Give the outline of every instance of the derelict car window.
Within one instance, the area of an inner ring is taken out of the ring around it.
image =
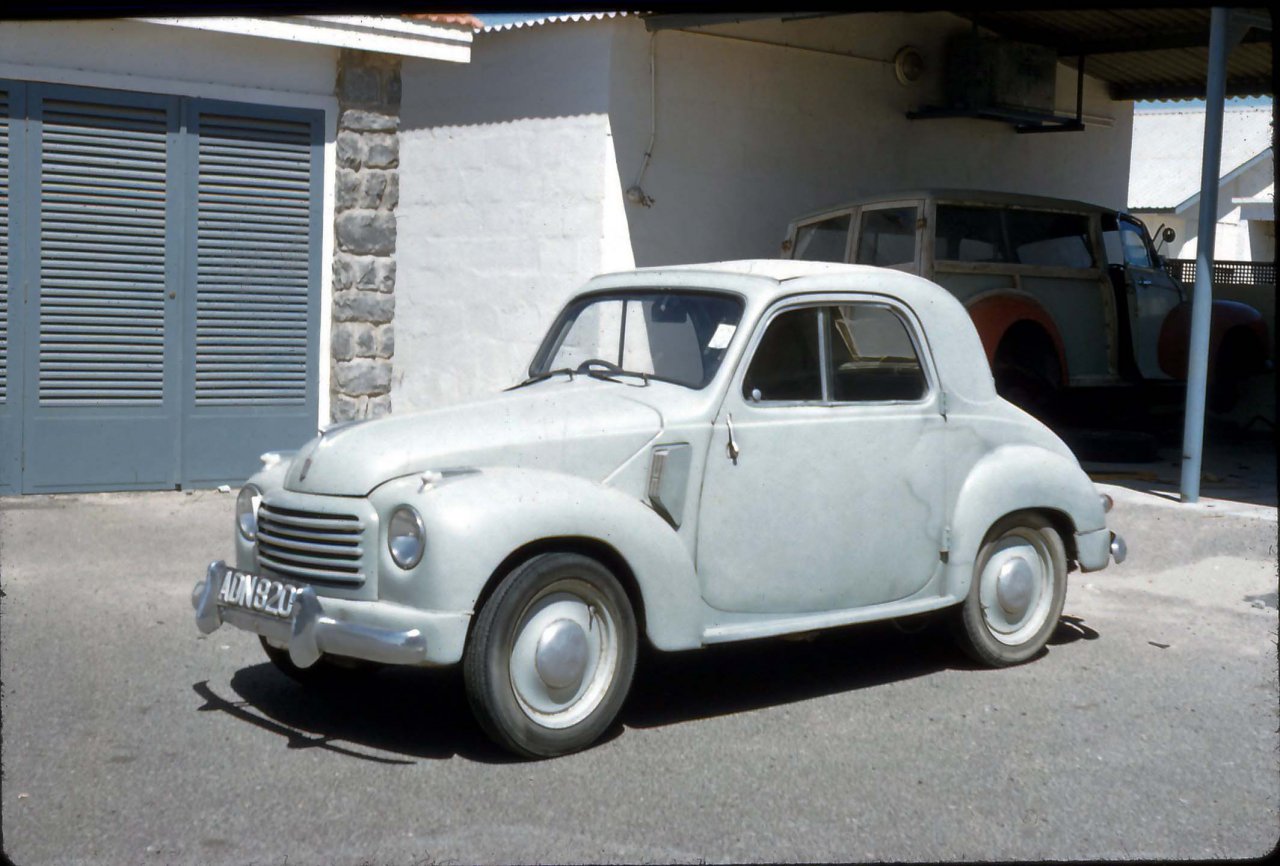
[[[1006,212],[1007,229],[1015,261],[1028,265],[1080,268],[1092,268],[1096,264],[1089,239],[1089,217],[1081,214],[1013,209]]]
[[[855,261],[860,264],[888,267],[910,265],[915,261],[915,247],[917,214],[914,206],[864,209],[860,221],[860,229]]]
[[[935,259],[940,260],[971,262],[1007,262],[1011,260],[1003,225],[1000,208],[965,206],[939,204],[936,209]]]
[[[818,307],[808,307],[783,312],[771,320],[755,351],[743,380],[743,394],[749,401],[821,401],[822,387],[819,344]]]
[[[551,330],[530,371],[532,375],[565,368],[576,369],[588,360],[603,360],[622,369],[693,388],[704,388],[717,373],[741,317],[743,305],[738,297],[725,294],[644,291],[584,296],[571,303]]]
[[[851,304],[830,307],[826,317],[831,358],[830,379],[833,400],[842,402],[915,401],[926,395],[927,386],[924,371],[905,322],[888,307],[869,304]]]
[[[798,227],[794,247],[792,251],[792,258],[799,260],[834,262],[841,263],[845,261],[848,234],[851,223],[851,214],[845,214],[814,222]]]

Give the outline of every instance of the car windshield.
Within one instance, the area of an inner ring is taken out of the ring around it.
[[[572,302],[552,327],[530,370],[531,380],[561,372],[588,372],[604,378],[633,374],[643,380],[656,379],[699,389],[713,380],[741,318],[744,305],[738,297],[723,293],[642,291],[586,296]]]

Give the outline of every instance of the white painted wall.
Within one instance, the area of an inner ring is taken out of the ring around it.
[[[392,401],[396,413],[451,403],[506,387],[523,378],[540,338],[562,306],[586,279],[605,268],[631,268],[629,249],[608,246],[603,235],[622,208],[605,204],[620,197],[616,170],[610,165],[608,94],[609,23],[585,23],[549,33],[525,30],[480,35],[469,66],[450,67],[428,61],[405,61],[402,70],[401,187],[398,211],[396,341]]]
[[[920,186],[966,186],[1064,196],[1123,206],[1127,189],[1132,105],[1109,101],[1098,82],[1086,79],[1086,114],[1112,119],[1081,133],[1017,135],[1008,124],[970,120],[908,121],[907,110],[940,101],[943,41],[970,25],[947,13],[887,14],[802,22],[761,22],[712,28],[726,35],[786,41],[889,60],[904,43],[922,50],[928,70],[924,81],[910,88],[899,85],[889,63],[668,31],[656,35],[656,147],[641,186],[656,201],[650,209],[624,200],[622,192],[635,181],[650,135],[649,33],[638,18],[540,26],[477,35],[468,68],[405,61],[402,115],[394,411],[426,408],[484,394],[518,381],[553,316],[585,279],[598,272],[640,265],[776,256],[788,221],[793,215],[863,194]],[[1058,108],[1074,112],[1075,72],[1059,67]]]
[[[948,13],[892,13],[804,21],[751,23],[705,29],[741,37],[797,43],[890,61],[902,45],[913,45],[924,55],[925,79],[910,87],[898,83],[891,64],[675,31],[656,33],[657,132],[653,155],[642,186],[656,201],[651,208],[626,205],[636,259],[639,265],[776,255],[790,217],[865,194],[932,186],[970,187],[1075,198],[1123,207],[1127,190],[1132,104],[1109,101],[1102,84],[1086,76],[1084,114],[1110,118],[1112,126],[1091,125],[1083,132],[1020,135],[1009,124],[967,119],[907,120],[907,110],[941,102],[944,43],[949,36],[966,31],[971,25]],[[649,35],[639,21],[617,21],[610,115],[624,186],[633,182],[650,135]],[[1075,72],[1059,65],[1057,109],[1075,113]]]

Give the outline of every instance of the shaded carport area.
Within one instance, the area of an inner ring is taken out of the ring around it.
[[[1158,461],[1166,459],[1172,447],[1182,470],[1179,489],[1181,500],[1193,503],[1199,499],[1205,437],[1225,435],[1232,447],[1250,439],[1250,424],[1274,444],[1274,399],[1253,389],[1253,396],[1271,407],[1271,418],[1258,414],[1242,419],[1216,418],[1206,430],[1212,265],[1224,98],[1273,94],[1271,16],[1266,8],[1144,8],[969,11],[939,7],[913,8],[913,12],[947,11],[973,23],[975,32],[1054,51],[1060,64],[1076,72],[1076,112],[1039,112],[994,105],[929,105],[907,115],[920,123],[970,117],[1014,126],[1018,132],[1073,134],[1089,122],[1083,111],[1084,75],[1104,82],[1112,99],[1116,101],[1205,98],[1206,116],[1198,251],[1191,320],[1186,387],[1146,389],[1138,402],[1130,392],[1110,401],[1093,395],[1067,405],[1063,432],[1083,459]],[[874,10],[829,12],[653,14],[645,19],[649,31],[695,28],[756,20],[797,21],[834,15],[865,14]],[[899,75],[910,75],[913,58],[901,56]],[[1275,322],[1268,322],[1274,348]]]

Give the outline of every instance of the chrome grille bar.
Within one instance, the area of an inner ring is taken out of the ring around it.
[[[363,583],[363,526],[358,516],[296,510],[263,503],[259,508],[257,550],[260,565],[283,576],[311,582],[326,582],[350,585]]]

